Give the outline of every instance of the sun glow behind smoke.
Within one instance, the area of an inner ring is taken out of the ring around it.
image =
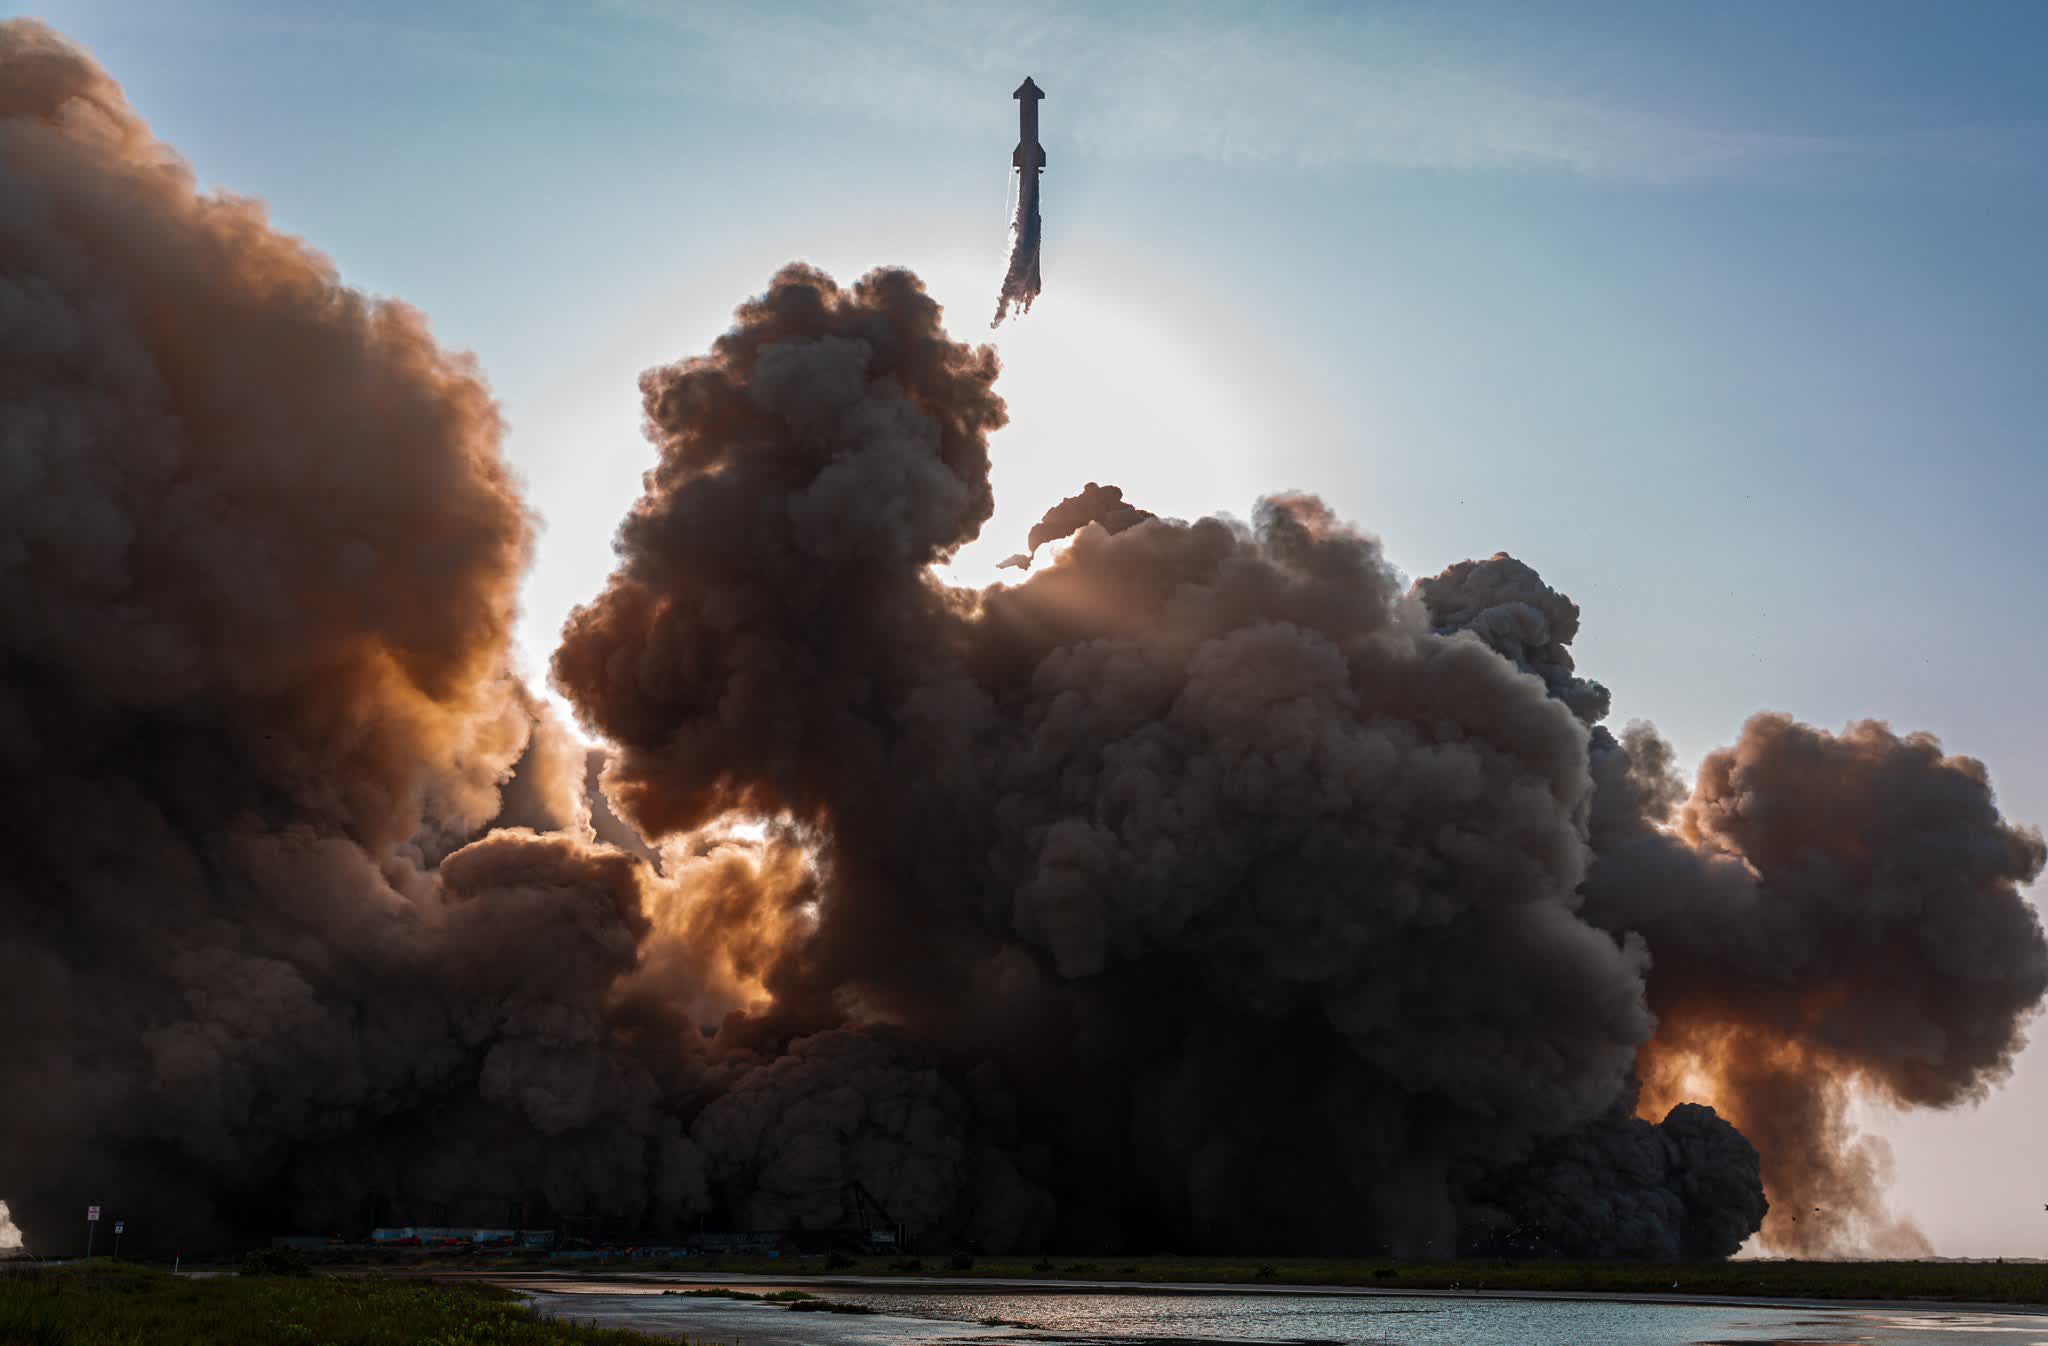
[[[1000,387],[1011,421],[992,437],[995,516],[938,573],[950,583],[973,587],[1021,580],[1026,572],[997,569],[1002,560],[1022,550],[1028,533],[1046,508],[1092,480],[1113,481],[1147,508],[1169,517],[1198,517],[1254,499],[1261,493],[1257,470],[1258,422],[1233,388],[1232,372],[1182,338],[1172,310],[1116,302],[1117,285],[1101,284],[1104,300],[1077,277],[1077,292],[1061,287],[1038,302],[1027,322],[1006,326],[993,339],[1004,363]],[[1044,568],[1063,547],[1040,548],[1033,569]],[[942,303],[953,295],[934,284]]]
[[[771,825],[770,820],[746,814],[732,813],[724,816],[702,831],[693,835],[692,841],[699,840],[716,843],[736,843],[757,848],[766,843]]]
[[[1011,420],[990,439],[997,513],[937,574],[944,582],[974,588],[1023,578],[997,564],[1018,551],[1044,509],[1093,480],[1115,481],[1145,507],[1168,517],[1193,518],[1223,510],[1242,510],[1274,485],[1263,462],[1277,444],[1315,439],[1295,400],[1271,397],[1285,378],[1262,365],[1258,353],[1217,338],[1241,325],[1216,321],[1151,259],[1108,253],[1060,254],[1057,283],[1022,321],[988,334],[977,330],[992,278],[1000,277],[1008,250],[992,230],[985,244],[924,256],[918,274],[966,340],[993,344],[1004,363],[1000,386]],[[602,585],[614,562],[609,543],[617,521],[631,504],[653,452],[642,437],[634,382],[644,369],[704,347],[730,322],[729,305],[703,296],[745,295],[760,289],[760,263],[748,258],[680,293],[664,294],[602,354],[517,415],[511,441],[515,459],[545,503],[547,522],[523,596],[522,661],[528,670],[545,670],[568,612]],[[856,274],[873,260],[874,246],[822,252],[816,259],[828,272]],[[536,688],[572,724],[575,709],[534,674]],[[1014,220],[1014,196],[1005,202],[1005,232]],[[1058,550],[1041,549],[1035,564],[1042,569]]]
[[[759,1014],[774,1002],[764,974],[776,951],[817,928],[819,875],[813,848],[788,818],[762,818],[736,812],[723,815],[702,828],[669,838],[659,849],[658,871],[649,875],[642,890],[653,929],[640,974],[647,985],[688,999],[691,1019],[701,1026],[715,1025],[733,1010]]]

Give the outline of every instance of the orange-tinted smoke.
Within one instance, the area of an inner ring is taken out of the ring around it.
[[[1764,1183],[1770,1207],[1759,1237],[1771,1253],[1813,1258],[1844,1257],[1914,1258],[1932,1255],[1933,1247],[1908,1218],[1892,1212],[1885,1201],[1890,1174],[1888,1149],[1880,1138],[1858,1134],[1845,1115],[1858,1081],[1854,1067],[1829,1059],[1773,1027],[1694,1025],[1675,1017],[1644,1051],[1639,1065],[1645,1082],[1638,1115],[1659,1116],[1676,1102],[1708,1098],[1764,1155]]]
[[[1570,649],[1580,610],[1520,562],[1503,554],[1457,565],[1416,585],[1441,629],[1472,634],[1534,675],[1589,725],[1595,791],[1587,828],[1594,861],[1580,892],[1587,921],[1648,945],[1647,994],[1659,1028],[1640,1056],[1640,1116],[1657,1119],[1679,1101],[1711,1103],[1756,1143],[1772,1205],[1764,1233],[1769,1247],[1806,1253],[1909,1252],[1924,1246],[1910,1226],[1885,1212],[1887,1162],[1881,1142],[1853,1134],[1845,1110],[1858,1091],[1904,1106],[1950,1107],[1980,1098],[2007,1074],[2048,983],[2048,941],[2022,890],[2043,868],[2041,833],[2001,817],[1982,763],[1944,755],[1935,739],[1864,721],[1836,735],[1773,713],[1753,717],[1734,746],[1708,755],[1691,789],[1674,771],[1672,750],[1647,723],[1631,724],[1618,738],[1601,724],[1610,703],[1607,689],[1576,674]]]
[[[819,880],[808,848],[784,827],[757,841],[721,833],[714,827],[692,836],[687,848],[671,847],[661,876],[649,880],[649,914],[654,926],[630,990],[685,1007],[693,1023],[716,1025],[733,1011],[762,1013],[773,1005],[767,977],[776,960],[814,927]]]
[[[1982,763],[1944,754],[1935,739],[1864,721],[1834,735],[1776,714],[1754,717],[1734,746],[1709,755],[1671,833],[1615,840],[1589,879],[1589,915],[1644,934],[1653,950],[1649,994],[1661,1027],[1642,1055],[1644,1116],[1684,1098],[1712,1102],[1758,1145],[1772,1208],[1762,1234],[1770,1249],[1804,1255],[1919,1254],[1927,1242],[1885,1206],[1888,1160],[1881,1141],[1854,1133],[1845,1111],[1858,1092],[1904,1107],[1953,1107],[1979,1100],[2009,1073],[2048,983],[2048,954],[2038,919],[2021,890],[2042,871],[2042,836],[2001,819]]]
[[[472,361],[438,347],[417,311],[345,288],[328,260],[270,225],[259,202],[198,191],[190,168],[157,140],[92,59],[38,23],[15,19],[0,31],[0,667],[0,1054],[0,1077],[34,1093],[34,1105],[0,1108],[0,1195],[33,1242],[59,1237],[86,1192],[117,1192],[146,1238],[215,1235],[234,1222],[356,1222],[367,1185],[425,1202],[498,1196],[456,1117],[535,1159],[514,1181],[627,1204],[651,1200],[646,1155],[689,1180],[649,1102],[665,1086],[618,1044],[608,997],[649,931],[634,861],[569,840],[508,831],[464,846],[500,809],[500,785],[527,744],[532,704],[509,671],[508,646],[533,525],[501,453],[499,414]],[[573,768],[558,743],[538,753],[523,807],[551,826]]]
[[[231,731],[277,791],[380,843],[409,836],[428,802],[449,818],[480,823],[496,808],[495,783],[527,732],[504,657],[532,527],[499,450],[499,413],[470,360],[437,348],[418,311],[342,288],[328,260],[269,226],[259,202],[197,193],[192,173],[128,108],[118,87],[84,55],[33,20],[0,26],[0,160],[10,209],[0,221],[0,254],[15,285],[6,290],[10,482],[0,497],[4,645],[24,661],[23,676],[61,668],[70,694],[143,708],[239,697],[251,710]]]

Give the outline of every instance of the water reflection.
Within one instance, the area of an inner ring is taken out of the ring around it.
[[[2048,1316],[1799,1310],[1543,1300],[1259,1295],[1196,1295],[1049,1293],[916,1293],[834,1290],[831,1296],[868,1304],[878,1312],[975,1324],[1028,1325],[1033,1335],[1064,1342],[1193,1342],[1324,1343],[1487,1346],[1704,1346],[1708,1343],[1913,1343],[1918,1346],[1976,1343],[1986,1346],[2048,1345]]]
[[[812,1287],[814,1292],[871,1306],[878,1317],[830,1319],[820,1314],[792,1314],[770,1305],[686,1298],[594,1282],[576,1286],[574,1318],[717,1341],[742,1335],[748,1346],[863,1346],[867,1343],[919,1341],[990,1346],[1029,1342],[1114,1346],[1210,1346],[1215,1343],[1350,1343],[1371,1346],[2048,1346],[2048,1315],[1905,1310],[1831,1310],[1529,1299],[1228,1293],[1216,1294],[910,1290]]]

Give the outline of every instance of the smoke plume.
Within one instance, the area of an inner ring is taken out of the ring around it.
[[[1048,543],[1068,537],[1089,524],[1099,525],[1106,532],[1114,534],[1154,518],[1153,514],[1125,502],[1119,487],[1088,482],[1079,494],[1062,500],[1050,508],[1030,532],[1027,539],[1027,552],[1007,558],[998,568],[1028,569],[1037,550]]]
[[[1569,649],[1580,611],[1514,558],[1498,555],[1417,584],[1440,628],[1469,630],[1534,675],[1589,725],[1596,792],[1589,833],[1595,859],[1583,887],[1585,917],[1600,928],[1645,938],[1654,963],[1646,988],[1660,1028],[1641,1056],[1645,1108],[1654,1113],[1687,1098],[1708,1098],[1759,1146],[1773,1211],[1763,1231],[1771,1248],[1804,1255],[1926,1254],[1927,1242],[1882,1200],[1889,1159],[1880,1140],[1854,1135],[1844,1112],[1858,1089],[1903,1106],[1950,1107],[1979,1099],[2006,1077],[2048,983],[2048,946],[2022,888],[2040,875],[2045,851],[2039,830],[2011,826],[1998,813],[1983,764],[1943,754],[1934,738],[1863,721],[1836,735],[1769,713],[1750,720],[1736,745],[1708,756],[1690,793],[1671,767],[1672,751],[1647,724],[1632,725],[1618,740],[1597,722],[1607,713],[1607,689],[1577,676]]]
[[[0,639],[0,766],[10,786],[0,822],[0,1073],[21,1095],[0,1117],[0,1192],[38,1243],[74,1227],[81,1204],[118,1204],[143,1248],[292,1225],[355,1230],[385,1202],[452,1212],[540,1193],[559,1209],[687,1209],[702,1190],[701,1166],[678,1121],[698,1033],[664,1005],[620,987],[655,942],[640,862],[565,836],[483,831],[521,754],[520,822],[559,827],[580,813],[560,746],[531,735],[533,707],[506,660],[532,525],[499,451],[499,415],[470,362],[437,349],[417,312],[341,288],[326,260],[270,227],[255,202],[197,194],[189,168],[157,142],[91,60],[33,21],[0,24]]]
[[[1519,1164],[1482,1175],[1464,1191],[1461,1224],[1467,1251],[1600,1259],[1695,1260],[1722,1257],[1757,1229],[1767,1209],[1755,1147],[1712,1109],[1691,1103],[1677,1104],[1657,1125],[1631,1114],[1624,1099],[1612,1113],[1580,1129],[1539,1141],[1534,1154]]]
[[[1013,306],[1021,313],[1027,313],[1042,289],[1040,272],[1042,231],[1039,197],[1041,188],[1038,169],[1027,166],[1017,172],[1017,200],[1010,232],[1010,252],[1006,271],[1000,290],[997,310],[990,324],[991,328],[998,328]]]
[[[204,195],[91,61],[33,22],[0,26],[0,654],[0,761],[13,803],[0,817],[0,1079],[35,1082],[34,1106],[0,1111],[0,1190],[40,1248],[94,1201],[120,1206],[138,1248],[394,1222],[553,1225],[664,1235],[704,1225],[830,1236],[866,1192],[925,1247],[1727,1255],[1757,1230],[1824,1249],[1888,1237],[1873,1153],[1843,1130],[1841,1103],[1860,1089],[1915,1106],[1957,1106],[1998,1083],[2048,979],[2042,931],[2019,891],[2042,868],[2042,840],[1999,817],[1982,766],[1870,724],[1836,734],[1762,716],[1687,789],[1652,729],[1607,730],[1607,692],[1573,668],[1579,609],[1512,557],[1464,563],[1409,587],[1368,537],[1307,495],[1265,499],[1248,521],[1153,519],[1103,486],[1054,507],[1029,542],[1073,536],[1057,560],[1012,586],[959,590],[933,572],[991,518],[990,435],[1005,423],[994,352],[954,343],[915,276],[880,270],[847,287],[800,265],[780,272],[706,355],[647,372],[640,387],[655,457],[605,589],[569,620],[551,674],[604,748],[582,749],[512,674],[509,637],[533,524],[503,461],[491,395],[409,308],[356,294],[248,200]]]
[[[7,1258],[21,1255],[25,1250],[24,1240],[20,1231],[12,1220],[10,1211],[5,1201],[0,1201],[0,1258]]]
[[[1404,593],[1375,545],[1304,496],[1266,501],[1250,528],[1216,520],[1083,530],[1058,564],[1019,586],[976,594],[939,588],[927,568],[973,537],[987,515],[984,434],[1002,419],[987,356],[945,343],[935,307],[904,274],[879,272],[848,291],[800,267],[785,272],[707,359],[652,372],[643,384],[661,465],[621,534],[622,565],[605,594],[570,622],[555,673],[594,729],[621,746],[614,777],[625,812],[649,833],[688,832],[731,810],[789,816],[808,837],[825,879],[815,928],[767,971],[773,1006],[750,1031],[791,1036],[850,1023],[889,1024],[956,1071],[993,1067],[1016,1092],[1020,1133],[1049,1147],[1057,1235],[1068,1243],[1431,1248],[1483,1246],[1515,1228],[1555,1249],[1689,1256],[1732,1252],[1764,1214],[1756,1151],[1709,1108],[1670,1108],[1662,1062],[1688,1029],[1680,951],[1657,973],[1659,930],[1606,897],[1586,912],[1588,870],[1619,876],[1623,852],[1646,834],[1699,873],[1719,865],[1703,829],[1667,837],[1654,823],[1675,796],[1652,732],[1607,733],[1607,691],[1573,670],[1578,608],[1511,557],[1464,563]],[[1998,932],[2015,972],[1996,988],[1943,982],[1955,1018],[1981,1019],[1986,1046],[1957,1067],[1979,1083],[1996,1078],[2039,991],[2042,939],[2018,892],[2030,852],[1989,806],[1979,797],[1950,842],[2007,856],[1994,877],[1959,885],[1954,921]],[[1028,542],[1144,515],[1098,487],[1054,509]],[[1769,1181],[1793,1194],[1836,1153],[1786,1147]],[[1665,1119],[1654,1125],[1614,1114],[1646,1068]],[[1887,1050],[1919,1061],[1943,1044],[1900,1024]],[[1568,1163],[1595,1187],[1564,1198],[1554,1176]],[[1830,900],[1852,917],[1874,896],[1852,886]],[[1769,1031],[1796,1040],[1804,1021],[1763,1011]],[[1719,913],[1738,927],[1755,910],[1754,892]],[[1884,1011],[1875,982],[1854,1006],[1875,1021]],[[1458,1183],[1479,1192],[1460,1231]]]
[[[1815,1256],[1868,1248],[1897,1253],[1926,1252],[1925,1240],[1885,1210],[1880,1196],[1887,1160],[1879,1141],[1853,1137],[1843,1114],[1857,1089],[1906,1107],[1949,1107],[1979,1099],[2006,1077],[2023,1040],[2020,1029],[2048,987],[2039,921],[2019,891],[2043,870],[2043,837],[2000,819],[1981,762],[1944,755],[1936,740],[1865,721],[1833,735],[1777,715],[1760,715],[1746,725],[1736,745],[1709,755],[1670,829],[1625,832],[1606,847],[1587,884],[1588,914],[1610,928],[1639,931],[1658,953],[1650,997],[1663,1025],[1643,1060],[1648,1091],[1661,1100],[1708,1092],[1761,1147],[1778,1212],[1765,1229],[1772,1246]]]

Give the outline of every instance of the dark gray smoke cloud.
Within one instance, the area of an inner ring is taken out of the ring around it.
[[[1577,918],[1593,790],[1587,728],[1542,685],[1475,639],[1438,634],[1376,547],[1306,496],[1268,500],[1249,528],[1216,521],[1081,532],[1059,564],[1016,587],[977,595],[938,588],[927,568],[973,537],[988,514],[986,433],[1003,422],[992,357],[945,341],[937,308],[906,274],[880,271],[850,289],[792,267],[705,359],[653,372],[642,383],[661,462],[620,536],[622,563],[605,595],[573,617],[555,664],[559,684],[618,750],[612,785],[628,817],[649,834],[687,832],[731,811],[790,817],[809,836],[823,878],[815,923],[767,971],[774,1007],[737,1032],[783,1039],[853,1023],[890,1024],[955,1072],[992,1069],[1015,1094],[1019,1135],[1048,1147],[1059,1240],[1071,1245],[1453,1248],[1452,1166],[1517,1158],[1531,1142],[1599,1118],[1621,1092],[1654,1025],[1644,1003],[1645,949]]]
[[[1008,1097],[993,1079],[980,1079],[979,1100],[954,1084],[914,1046],[886,1033],[831,1031],[798,1040],[765,1066],[747,1073],[702,1112],[691,1133],[706,1155],[713,1185],[743,1228],[825,1231],[850,1227],[849,1183],[885,1195],[889,1216],[914,1230],[957,1230],[969,1240],[1013,1247],[1037,1242],[1052,1226],[1052,1203],[1042,1189],[1024,1177],[1004,1145],[1013,1139]]]
[[[1041,530],[1076,537],[1059,563],[1016,587],[971,594],[937,587],[926,568],[975,536],[987,516],[982,435],[1002,421],[987,356],[944,342],[936,308],[904,274],[878,272],[850,290],[796,268],[783,274],[709,358],[650,374],[644,387],[661,465],[621,536],[622,565],[605,594],[570,622],[555,672],[592,727],[620,746],[613,777],[627,816],[651,833],[689,831],[731,810],[793,818],[819,860],[818,915],[764,974],[774,1005],[740,1031],[776,1039],[857,1023],[892,1025],[953,1071],[993,1068],[1015,1094],[1020,1136],[1047,1146],[1060,1242],[1112,1246],[1483,1248],[1516,1231],[1554,1250],[1697,1256],[1731,1252],[1764,1218],[1763,1182],[1789,1194],[1840,1161],[1839,1136],[1757,1152],[1712,1109],[1671,1107],[1667,1046],[1686,1034],[1687,933],[1660,928],[1588,875],[1618,876],[1647,836],[1687,868],[1678,903],[1724,842],[1655,825],[1685,793],[1654,730],[1607,731],[1608,692],[1573,667],[1579,609],[1513,557],[1463,563],[1405,592],[1374,544],[1305,496],[1265,501],[1249,528],[1216,520],[1088,530],[1086,522],[1143,515],[1101,487],[1053,509]],[[1943,981],[1929,1016],[1980,1021],[1982,1045],[1951,1069],[1980,1085],[1997,1077],[2041,988],[2042,936],[2018,893],[2037,845],[1999,820],[1979,773],[1947,847],[1977,847],[1990,872],[1956,884],[1955,922],[2004,940],[2012,974],[1984,988]],[[1731,948],[1701,975],[1737,998],[1762,969]],[[1828,899],[1852,923],[1887,919],[1876,895],[1851,883]],[[1878,1050],[1925,1062],[1932,1034],[1897,1023]],[[1904,782],[1879,771],[1855,806],[1869,827]],[[1761,1007],[1750,1022],[1797,1042],[1808,1021]],[[1875,982],[1845,1007],[1875,1027],[1887,1011]],[[1626,1115],[1642,1070],[1658,1123]],[[1736,896],[1717,918],[1739,930],[1757,906]],[[1574,1196],[1557,1189],[1564,1168],[1587,1175]],[[1900,956],[1939,964],[1924,939]]]
[[[1596,723],[1590,736],[1596,795],[1589,834],[1596,858],[1583,887],[1585,919],[1606,930],[1644,937],[1653,955],[1648,998],[1661,1026],[1641,1058],[1647,1101],[1656,1108],[1704,1095],[1759,1145],[1774,1211],[1763,1232],[1773,1248],[1802,1255],[1925,1254],[1926,1240],[1885,1206],[1886,1156],[1880,1141],[1855,1135],[1844,1115],[1852,1091],[1867,1090],[1903,1106],[1948,1107],[1978,1099],[2006,1077],[2048,983],[2048,945],[2022,889],[2043,870],[2042,835],[2000,817],[1982,763],[1945,755],[1934,738],[1863,721],[1836,735],[1777,715],[1757,715],[1734,746],[1709,755],[1690,791],[1672,768],[1672,752],[1649,725],[1633,724],[1617,739]],[[1440,629],[1467,629],[1532,673],[1590,724],[1606,714],[1607,690],[1577,676],[1568,649],[1580,612],[1518,560],[1499,554],[1417,583]]]
[[[1607,1116],[1577,1130],[1544,1139],[1526,1161],[1482,1175],[1464,1190],[1460,1215],[1465,1251],[1476,1253],[1670,1261],[1723,1257],[1758,1228],[1766,1212],[1758,1154],[1748,1140],[1707,1106],[1679,1103],[1657,1124],[1632,1114],[1632,1094]]]
[[[1028,569],[1037,550],[1048,543],[1071,536],[1081,528],[1093,524],[1112,534],[1124,531],[1156,516],[1124,501],[1121,488],[1090,482],[1076,495],[1062,500],[1050,508],[1029,533],[1026,552],[1006,559],[999,567]]]
[[[1418,580],[1414,587],[1440,633],[1469,631],[1520,668],[1541,678],[1549,691],[1589,725],[1606,718],[1612,699],[1603,685],[1577,676],[1569,646],[1578,633],[1580,610],[1569,598],[1546,585],[1534,569],[1503,552],[1486,560],[1459,562],[1436,576]]]
[[[0,1079],[36,1081],[36,1107],[0,1112],[0,1189],[32,1239],[61,1238],[82,1202],[119,1203],[158,1243],[397,1220],[832,1229],[857,1182],[928,1246],[1440,1252],[1529,1246],[1620,1255],[1723,1256],[1758,1227],[1764,1194],[1839,1193],[1860,1152],[1829,1121],[1852,1088],[1943,1107],[1995,1084],[2042,989],[2043,938],[2017,890],[2041,867],[2041,840],[1998,817],[1981,766],[1869,725],[1838,735],[1760,719],[1686,791],[1654,731],[1607,732],[1605,693],[1572,668],[1578,609],[1511,557],[1464,564],[1409,590],[1373,541],[1305,495],[1264,500],[1248,524],[1088,509],[1058,561],[1011,588],[951,589],[932,572],[990,518],[989,435],[1004,423],[994,353],[954,343],[913,275],[881,270],[846,288],[802,266],[781,272],[704,357],[648,372],[641,389],[658,460],[620,534],[617,572],[568,625],[552,673],[606,749],[580,750],[508,672],[513,601],[531,539],[487,390],[406,308],[357,296],[248,202],[203,196],[90,61],[32,22],[0,24],[0,453],[20,488],[0,493],[0,758],[11,806],[0,814]]]

